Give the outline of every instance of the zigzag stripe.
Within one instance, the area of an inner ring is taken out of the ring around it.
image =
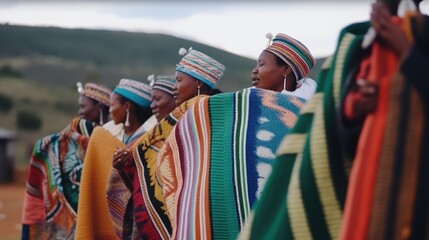
[[[182,61],[181,65],[186,66],[187,66],[187,69],[189,69],[194,72],[195,72],[199,75],[203,76],[205,79],[210,80],[210,81],[215,83],[214,79],[217,79],[218,77],[214,75],[207,71],[205,70],[207,69],[202,68],[197,65],[196,65],[191,62],[186,61]]]
[[[223,72],[225,68],[224,66],[217,61],[212,58],[208,57],[207,55],[205,56],[201,55],[203,54],[198,54],[198,56],[197,58],[197,54],[191,55],[190,54],[186,56],[185,59],[190,59],[196,62],[202,66],[211,66],[217,69],[218,71]]]

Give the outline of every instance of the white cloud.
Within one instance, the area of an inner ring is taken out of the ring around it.
[[[211,2],[196,5],[192,2],[178,3],[161,3],[127,2],[123,3],[113,2],[64,2],[60,3],[46,2],[22,2],[12,5],[0,6],[0,22],[7,22],[14,24],[53,26],[72,28],[110,29],[164,33],[197,41],[241,55],[256,58],[266,44],[265,33],[270,32],[274,34],[281,32],[292,36],[304,43],[316,57],[325,56],[333,52],[340,29],[352,22],[368,20],[370,12],[370,0],[359,2],[319,2],[259,3],[252,2],[246,3],[231,3],[223,2],[218,4]],[[429,4],[423,4],[422,9],[428,8]]]

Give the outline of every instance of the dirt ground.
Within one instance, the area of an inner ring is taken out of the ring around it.
[[[16,239],[20,239],[22,206],[25,188],[25,185],[13,183],[8,185],[2,184],[0,186],[0,239],[3,240]]]
[[[0,186],[0,240],[14,240],[21,239],[21,220],[23,201],[24,194],[25,190],[25,186],[26,172],[23,170],[17,170],[14,177],[15,181],[9,184],[1,183]]]

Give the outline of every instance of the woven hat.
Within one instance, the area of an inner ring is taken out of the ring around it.
[[[162,75],[156,76],[153,74],[148,76],[148,80],[152,89],[158,89],[168,93],[168,94],[173,95],[173,89],[176,83],[175,76],[169,75]]]
[[[185,55],[182,59],[177,66],[176,71],[180,71],[189,75],[201,81],[206,84],[211,88],[215,88],[218,82],[223,75],[225,70],[225,66],[216,60],[203,53],[198,51],[191,48],[188,51],[183,48],[179,49],[179,55]]]
[[[119,83],[116,87],[113,92],[114,92],[128,99],[138,105],[142,107],[149,107],[151,103],[151,90],[150,86],[142,82],[136,81],[137,80],[125,79],[121,79]]]
[[[111,89],[108,88],[104,86],[93,83],[86,83],[84,87],[83,87],[81,81],[76,84],[79,94],[88,97],[101,103],[109,107],[110,107],[110,94],[112,93]]]
[[[270,52],[274,54],[280,58],[284,61],[290,66],[297,81],[307,76],[307,75],[315,63],[315,61],[312,55],[305,45],[293,38],[285,34],[279,33],[272,39],[272,34],[267,34],[266,37],[270,39],[269,45],[265,50]]]

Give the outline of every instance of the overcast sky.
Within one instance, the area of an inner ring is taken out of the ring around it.
[[[203,43],[237,54],[256,59],[266,44],[265,34],[269,32],[274,35],[279,32],[287,34],[301,41],[308,47],[315,57],[321,57],[332,53],[335,47],[338,34],[341,28],[351,23],[369,19],[371,0],[361,0],[357,1],[287,1],[277,2],[255,1],[238,1],[228,2],[224,1],[188,2],[156,2],[152,1],[142,2],[132,1],[126,2],[112,1],[72,2],[66,1],[62,2],[26,1],[19,2],[5,1],[0,2],[0,23],[65,27],[72,28],[107,29],[169,34]],[[429,13],[429,1],[425,1],[421,6],[422,12]],[[182,46],[186,48],[191,46]]]

